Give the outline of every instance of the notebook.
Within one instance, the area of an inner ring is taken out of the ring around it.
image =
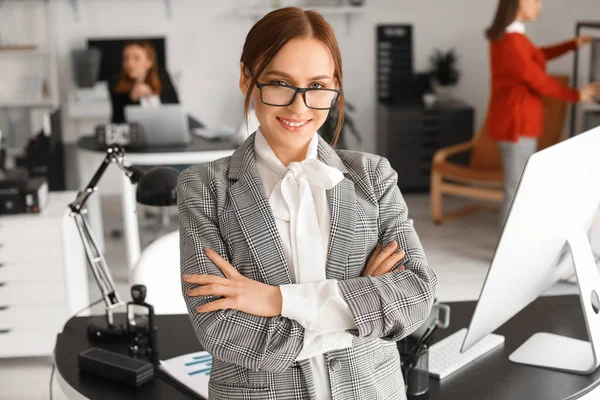
[[[161,360],[159,368],[163,372],[167,374],[172,378],[193,392],[208,400],[208,385],[212,364],[212,357],[208,352],[202,351],[183,355],[166,360]]]

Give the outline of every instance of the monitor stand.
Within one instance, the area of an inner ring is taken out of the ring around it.
[[[597,268],[587,234],[582,230],[569,236],[567,240],[574,265],[578,283],[582,307],[587,329],[589,341],[585,341],[549,333],[536,333],[509,356],[509,360],[516,363],[529,365],[580,374],[588,374],[594,371],[599,366],[600,354],[600,312],[598,299],[600,295],[600,275]]]

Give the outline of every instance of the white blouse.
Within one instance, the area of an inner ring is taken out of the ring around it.
[[[351,347],[353,336],[345,331],[356,327],[351,311],[339,292],[337,280],[327,280],[325,272],[330,230],[330,213],[326,190],[331,189],[343,179],[343,174],[338,170],[325,164],[317,159],[318,133],[314,134],[308,149],[306,159],[301,162],[293,162],[286,168],[276,156],[258,128],[254,145],[258,170],[277,225],[286,258],[294,284],[280,286],[282,297],[282,316],[295,320],[305,328],[304,346],[296,360],[310,359],[318,399],[331,399],[328,370],[323,353],[333,350]]]
[[[511,24],[506,27],[505,31],[508,33],[519,33],[524,35],[525,33],[525,25],[523,22],[519,21],[513,21]]]
[[[161,106],[161,102],[160,97],[159,95],[152,95],[150,96],[144,96],[140,98],[140,103],[141,107],[148,108],[152,108],[150,107],[156,108]]]

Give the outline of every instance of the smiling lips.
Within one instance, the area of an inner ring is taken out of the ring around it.
[[[286,130],[294,132],[298,132],[304,129],[304,127],[312,120],[305,120],[285,119],[277,117],[277,119],[279,122]]]

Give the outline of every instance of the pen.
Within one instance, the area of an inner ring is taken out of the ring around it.
[[[434,332],[435,332],[438,327],[438,325],[436,325],[430,330],[428,335],[424,337],[423,341],[424,345],[425,343],[428,347],[430,343],[430,339],[431,339]]]
[[[432,328],[428,328],[423,335],[418,341],[413,348],[413,349],[412,353],[417,353],[421,346],[424,340],[428,335]]]

